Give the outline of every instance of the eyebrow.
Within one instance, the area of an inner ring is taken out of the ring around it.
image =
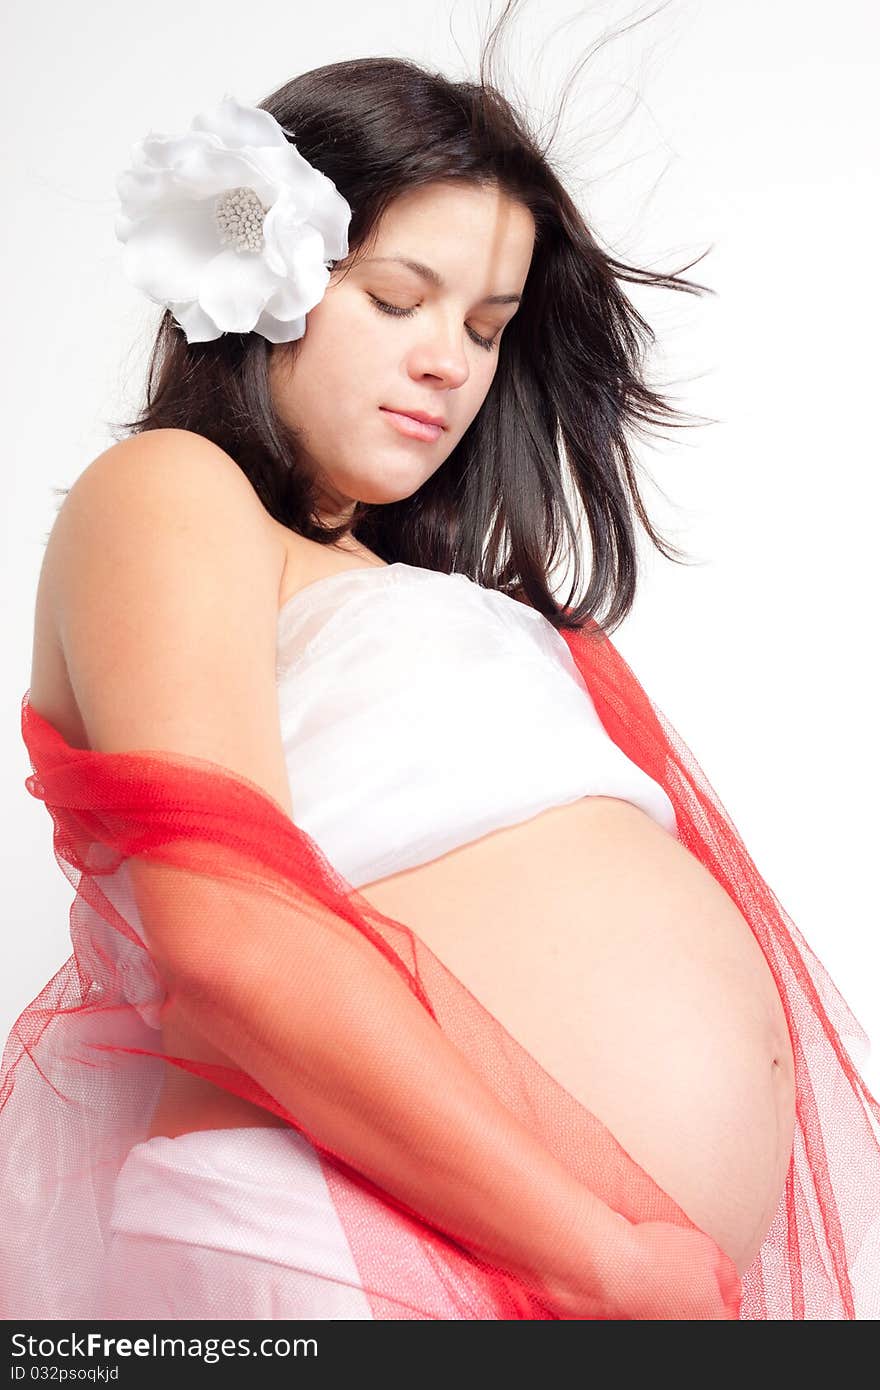
[[[370,257],[371,262],[394,262],[402,264],[433,285],[438,288],[445,288],[445,282],[436,270],[420,262],[402,256]],[[520,303],[522,296],[517,293],[504,294],[485,296],[479,303],[493,304]]]

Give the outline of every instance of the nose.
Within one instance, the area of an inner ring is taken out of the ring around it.
[[[470,368],[460,329],[456,332],[455,327],[435,325],[434,329],[412,348],[408,362],[409,370],[414,379],[422,381],[427,375],[451,388],[459,387],[468,379]]]

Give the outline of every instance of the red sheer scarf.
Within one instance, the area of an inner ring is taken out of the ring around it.
[[[128,1150],[146,1136],[166,1060],[280,1116],[314,1145],[374,1318],[546,1318],[555,1316],[532,1291],[467,1248],[467,1232],[442,1229],[380,1188],[244,1072],[162,1053],[158,1028],[164,991],[142,937],[125,864],[132,856],[162,862],[213,886],[218,955],[242,940],[242,923],[323,934],[329,970],[334,940],[356,938],[381,956],[494,1092],[586,1186],[630,1220],[694,1224],[617,1142],[609,1130],[542,1069],[404,923],[382,916],[339,876],[315,843],[258,787],[211,762],[163,752],[102,753],[72,748],[28,702],[22,700],[22,732],[34,772],[25,785],[52,815],[56,859],[75,890],[70,917],[73,953],[14,1024],[3,1053],[1,1098],[3,1317],[82,1318],[93,1316],[114,1182]],[[749,922],[777,984],[793,1043],[797,1102],[794,1146],[784,1193],[758,1256],[745,1275],[731,1316],[780,1319],[873,1317],[878,1314],[880,1226],[880,1107],[856,1069],[867,1054],[867,1038],[835,986],[759,873],[696,760],[649,698],[608,637],[593,625],[562,633],[605,728],[624,753],[663,787],[674,805],[681,842],[716,878]],[[389,1048],[395,1031],[385,1018]]]

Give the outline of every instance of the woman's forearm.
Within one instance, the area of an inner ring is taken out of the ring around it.
[[[304,917],[272,941],[251,939],[235,953],[236,968],[224,969],[216,952],[211,965],[177,980],[175,1004],[179,1014],[277,1099],[316,1140],[475,1254],[517,1276],[539,1295],[573,1285],[590,1288],[594,1271],[597,1292],[627,1223],[585,1188],[505,1106],[475,1072],[375,947]]]

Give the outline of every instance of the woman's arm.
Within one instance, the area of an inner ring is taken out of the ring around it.
[[[568,1287],[601,1292],[605,1264],[616,1264],[627,1224],[587,1190],[493,1094],[375,946],[328,928],[320,913],[283,907],[268,912],[258,896],[249,912],[250,888],[219,905],[213,892],[203,907],[216,932],[202,966],[190,955],[188,970],[175,973],[169,982],[176,1020],[199,1033],[266,1089],[317,1141],[470,1250],[516,1276],[541,1295],[555,1297]],[[147,935],[160,919],[164,935],[175,916],[182,931],[180,873],[146,861],[129,861]],[[186,884],[186,912],[199,914],[199,885]]]

